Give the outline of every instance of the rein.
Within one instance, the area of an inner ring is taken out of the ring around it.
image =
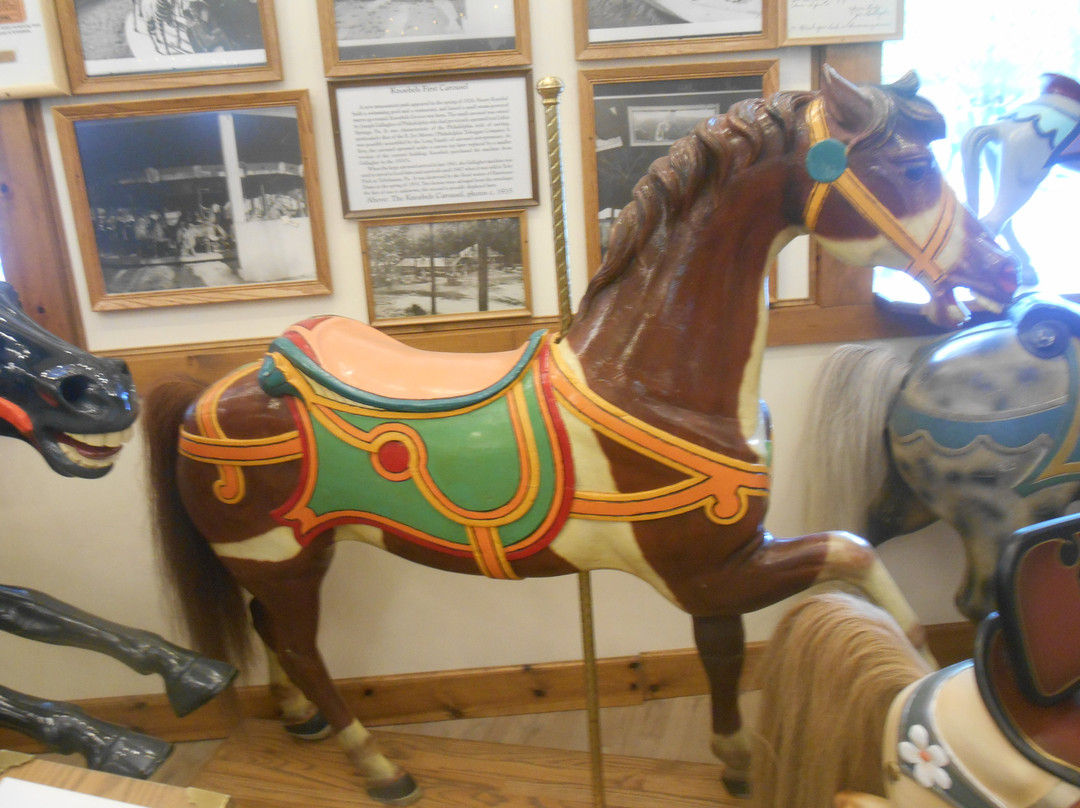
[[[814,230],[829,191],[835,188],[855,209],[868,222],[912,260],[903,270],[915,278],[925,277],[933,284],[938,284],[947,273],[936,261],[957,223],[960,212],[955,196],[943,182],[935,220],[926,239],[920,241],[880,202],[847,165],[846,145],[831,137],[825,116],[823,99],[817,98],[808,106],[807,115],[811,144],[806,157],[807,169],[815,183],[808,198],[804,212],[804,223],[808,230]]]

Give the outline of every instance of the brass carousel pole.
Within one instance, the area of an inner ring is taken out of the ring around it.
[[[544,104],[552,197],[552,209],[558,297],[561,332],[565,334],[573,321],[567,254],[558,108],[558,98],[565,86],[561,79],[550,76],[539,80],[537,87]],[[594,806],[602,808],[606,805],[604,787],[595,642],[591,580],[587,570],[578,573],[581,622],[586,684],[586,704]]]

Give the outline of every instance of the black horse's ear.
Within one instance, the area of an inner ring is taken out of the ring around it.
[[[826,64],[823,69],[821,94],[829,117],[838,124],[850,132],[857,133],[869,128],[873,121],[873,104],[860,88],[840,75],[835,69]]]

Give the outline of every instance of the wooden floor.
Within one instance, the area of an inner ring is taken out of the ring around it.
[[[528,808],[587,808],[594,804],[586,715],[578,711],[381,727],[376,733],[387,754],[408,768],[426,791],[420,808],[486,808],[493,805]],[[690,808],[746,805],[728,795],[720,781],[721,768],[709,753],[708,702],[704,696],[650,701],[638,706],[605,708],[600,712],[606,804],[612,808],[645,808],[656,805]],[[238,808],[297,808],[316,805],[337,808],[375,805],[366,798],[333,741],[306,744],[286,737],[276,722],[248,721],[226,741],[183,743],[152,779],[174,785],[195,786],[232,795]],[[755,713],[755,693],[744,696],[746,713]],[[49,755],[45,758],[80,764],[69,756]]]

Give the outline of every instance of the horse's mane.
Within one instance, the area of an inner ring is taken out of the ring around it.
[[[600,291],[619,277],[632,263],[636,254],[665,222],[672,222],[688,207],[708,181],[713,185],[723,184],[739,170],[754,163],[764,155],[787,152],[792,146],[802,118],[799,111],[819,94],[815,91],[778,92],[767,99],[757,98],[737,102],[724,114],[700,122],[691,133],[673,144],[667,156],[657,159],[633,190],[632,200],[621,212],[613,225],[603,263],[584,294],[580,309],[585,312]],[[919,80],[913,72],[884,87],[868,86],[860,88],[871,103],[872,124],[850,142],[851,148],[876,146],[890,138],[899,117],[915,123],[932,141],[945,135],[944,119],[929,102],[918,96]]]
[[[883,732],[888,709],[903,688],[929,673],[929,668],[888,613],[854,595],[831,593],[809,597],[795,606],[781,621],[766,648],[759,668],[762,706],[758,728],[761,748],[755,749],[752,778],[755,804],[764,808],[819,808],[830,805],[837,791],[851,790],[884,796],[881,763]]]
[[[804,517],[802,528],[805,532],[844,529],[862,536],[867,535],[870,504],[884,483],[889,461],[885,431],[888,411],[910,366],[906,360],[886,348],[861,345],[841,345],[827,357],[818,372],[807,409],[807,422],[799,452],[800,466],[814,471],[804,475]]]

